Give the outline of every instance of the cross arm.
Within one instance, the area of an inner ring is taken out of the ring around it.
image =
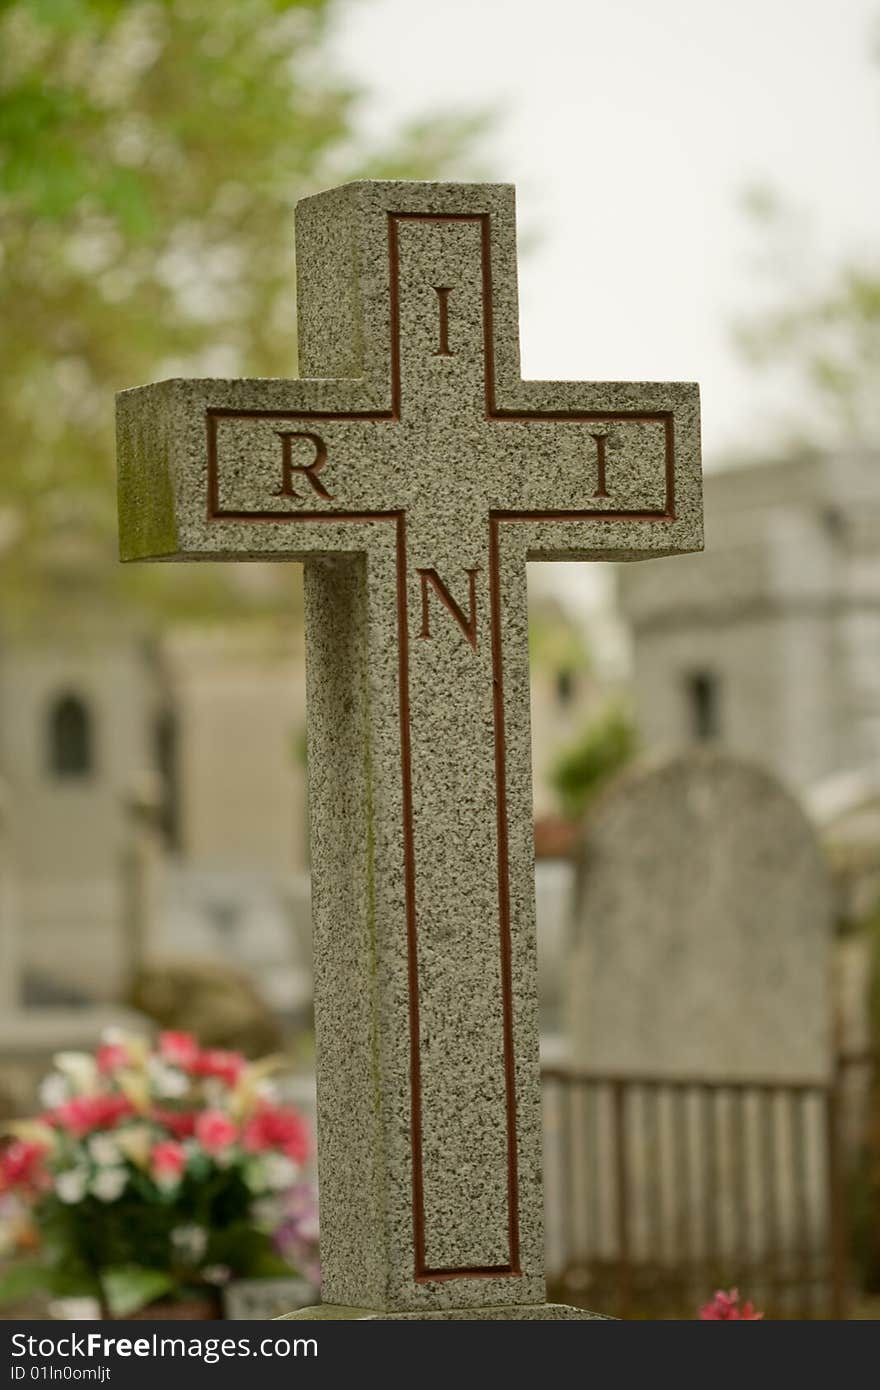
[[[487,415],[486,436],[507,464],[503,486],[494,490],[489,506],[496,521],[513,523],[526,559],[586,560],[603,559],[625,561],[701,550],[703,542],[698,386],[689,382],[651,383],[519,381],[497,397]]]
[[[390,413],[376,407],[362,380],[174,379],[121,392],[116,401],[120,553],[123,561],[148,559],[301,558],[320,552],[355,548],[318,521],[319,531],[308,525],[308,512],[345,514],[377,511],[369,489],[357,483],[372,470],[356,470],[358,460],[370,464],[371,445],[381,448],[380,433]],[[303,513],[294,537],[288,528],[258,523]],[[334,466],[321,478],[328,441]],[[340,481],[346,485],[344,501],[333,503]]]

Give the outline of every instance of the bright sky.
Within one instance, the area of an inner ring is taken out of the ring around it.
[[[820,276],[849,254],[877,257],[880,208],[880,72],[870,64],[871,37],[880,26],[880,0],[347,0],[335,47],[343,67],[372,93],[362,115],[369,127],[381,132],[426,109],[498,108],[501,116],[488,148],[490,176],[517,184],[521,246],[520,267],[522,363],[525,377],[554,379],[687,379],[701,382],[705,463],[773,449],[774,420],[791,416],[799,402],[792,383],[770,380],[741,363],[732,341],[731,323],[766,299],[767,286],[754,272],[760,241],[740,209],[744,189],[759,182],[777,189],[796,209],[793,257]],[[542,566],[529,582],[559,588],[611,633],[594,632],[594,642],[619,666],[605,566]]]
[[[702,385],[705,454],[710,465],[719,455],[759,449],[768,400],[758,376],[739,363],[729,325],[761,295],[752,267],[757,241],[739,207],[744,186],[766,181],[790,197],[805,214],[797,223],[797,241],[815,240],[819,269],[853,250],[876,254],[880,217],[880,73],[869,60],[873,24],[880,26],[880,0],[349,0],[336,45],[344,66],[373,92],[364,117],[379,130],[427,108],[498,107],[502,118],[488,149],[491,175],[517,184],[520,229],[537,240],[520,258],[523,375],[550,378],[697,379]]]

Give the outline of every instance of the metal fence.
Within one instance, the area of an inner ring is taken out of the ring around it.
[[[858,1147],[860,1127],[853,1108],[861,1108],[870,1088],[871,1054],[840,1058],[831,1080],[727,1080],[618,1076],[555,1067],[544,1071],[548,1278],[554,1296],[622,1317],[690,1315],[719,1287],[739,1286],[768,1313],[780,1317],[846,1317],[848,1276],[845,1188],[848,1162]]]

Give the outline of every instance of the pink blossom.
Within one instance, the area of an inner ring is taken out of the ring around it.
[[[176,1031],[165,1031],[160,1034],[158,1048],[159,1054],[163,1060],[186,1071],[192,1070],[199,1056],[199,1048],[195,1037],[189,1033]]]
[[[167,1110],[156,1107],[152,1113],[152,1117],[155,1122],[165,1128],[179,1140],[192,1137],[195,1131],[196,1113],[190,1110]]]
[[[249,1152],[262,1152],[268,1149],[277,1149],[298,1163],[303,1163],[309,1156],[311,1145],[308,1125],[299,1112],[289,1107],[273,1107],[266,1105],[257,1110],[245,1124],[242,1139],[243,1147]]]
[[[34,1141],[15,1140],[0,1154],[0,1190],[16,1187],[38,1188],[44,1183],[46,1176],[42,1163],[47,1147]]]
[[[114,1095],[77,1096],[59,1106],[45,1117],[49,1123],[56,1125],[78,1138],[98,1129],[112,1128],[121,1119],[133,1113],[133,1105],[124,1095]]]
[[[757,1312],[749,1300],[740,1307],[739,1302],[739,1292],[737,1288],[733,1288],[727,1292],[720,1290],[716,1291],[713,1299],[699,1310],[699,1320],[760,1320],[764,1317],[763,1313]]]
[[[215,1154],[223,1151],[235,1142],[238,1131],[233,1121],[222,1111],[208,1109],[198,1115],[195,1124],[195,1137],[208,1153]]]
[[[217,1079],[229,1086],[234,1086],[239,1079],[246,1065],[245,1059],[240,1053],[219,1049],[207,1049],[199,1054],[191,1067],[195,1075]]]
[[[318,1244],[318,1211],[316,1193],[310,1184],[300,1183],[288,1190],[283,1199],[282,1220],[273,1236],[273,1244],[280,1255],[294,1268],[299,1270],[317,1287],[320,1283],[320,1270]]]
[[[98,1069],[102,1074],[106,1075],[123,1068],[129,1063],[128,1049],[121,1043],[104,1043],[98,1047],[96,1054],[96,1061]]]
[[[186,1152],[181,1144],[173,1140],[159,1141],[153,1145],[150,1156],[153,1176],[160,1185],[166,1185],[178,1181],[186,1164]]]

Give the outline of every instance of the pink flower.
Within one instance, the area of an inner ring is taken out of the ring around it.
[[[715,1293],[713,1300],[699,1309],[699,1320],[760,1320],[764,1317],[763,1313],[757,1312],[752,1303],[748,1301],[739,1307],[739,1290],[734,1288],[727,1292],[719,1290]]]
[[[170,1186],[179,1181],[186,1164],[186,1152],[181,1144],[173,1140],[157,1142],[152,1148],[150,1157],[153,1177],[160,1186]]]
[[[165,1031],[160,1034],[158,1048],[159,1054],[163,1060],[186,1071],[192,1070],[199,1056],[199,1048],[196,1040],[193,1035],[185,1032]]]
[[[273,1244],[280,1255],[294,1268],[301,1272],[317,1286],[320,1282],[320,1271],[318,1243],[318,1216],[317,1195],[312,1185],[300,1183],[288,1190],[283,1199],[283,1219],[273,1236]]]
[[[98,1047],[96,1054],[96,1062],[99,1070],[102,1074],[106,1075],[125,1067],[129,1061],[129,1055],[125,1045],[117,1043],[104,1043]]]
[[[152,1113],[153,1120],[166,1129],[178,1139],[183,1139],[192,1137],[195,1131],[196,1115],[195,1111],[175,1110],[164,1110],[160,1108],[155,1108]]]
[[[199,1054],[193,1063],[192,1070],[196,1075],[218,1079],[231,1087],[237,1083],[246,1065],[245,1059],[240,1053],[218,1049],[207,1049]]]
[[[245,1124],[242,1139],[243,1147],[249,1152],[262,1152],[269,1149],[277,1149],[298,1163],[303,1163],[309,1156],[311,1145],[308,1125],[299,1112],[291,1108],[263,1106]]]
[[[225,1113],[219,1110],[204,1110],[195,1120],[195,1137],[208,1153],[215,1154],[222,1152],[234,1143],[238,1133],[236,1125]]]
[[[4,1151],[0,1157],[0,1190],[16,1187],[38,1188],[44,1184],[47,1176],[43,1167],[43,1159],[46,1152],[45,1146],[34,1141],[14,1140]]]
[[[133,1113],[133,1105],[124,1095],[77,1096],[58,1107],[46,1116],[47,1121],[58,1126],[78,1139],[97,1129],[112,1128],[120,1119]]]

